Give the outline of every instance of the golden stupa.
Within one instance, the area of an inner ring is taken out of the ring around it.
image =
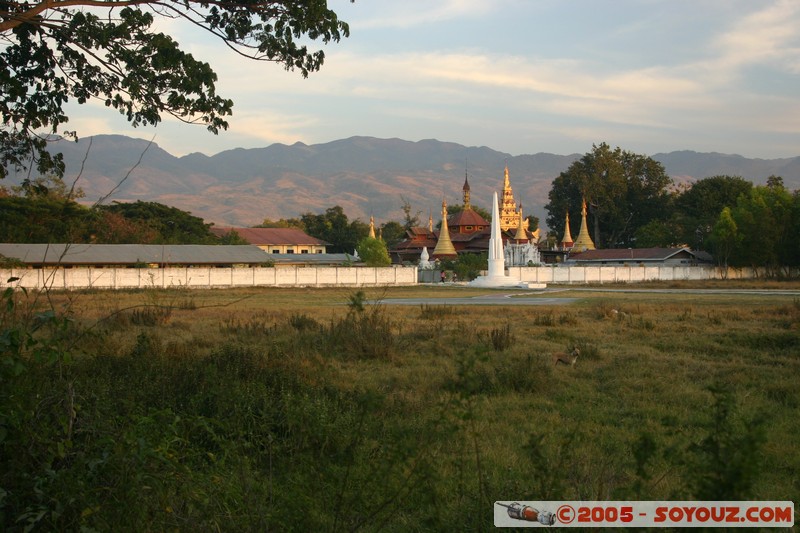
[[[587,223],[587,212],[585,199],[583,198],[581,214],[582,215],[581,224],[578,237],[574,243],[572,249],[574,251],[596,250],[595,246],[589,234]]]
[[[443,199],[442,206],[442,223],[437,243],[431,255],[432,258],[458,256],[450,237],[447,221],[447,210],[446,201]]]

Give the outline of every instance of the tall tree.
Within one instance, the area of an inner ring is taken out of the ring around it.
[[[387,247],[390,248],[402,241],[406,235],[406,231],[403,225],[395,221],[388,221],[380,226],[380,232],[384,242],[385,242]]]
[[[331,244],[330,251],[341,253],[352,253],[356,248],[360,240],[367,236],[369,232],[369,226],[358,220],[350,222],[342,207],[338,205],[327,209],[324,214],[305,213],[300,217],[304,230],[311,236],[324,240]]]
[[[53,174],[30,179],[24,179],[20,185],[12,186],[11,189],[15,194],[30,198],[39,197],[48,197],[53,199],[74,200],[85,197],[85,195],[82,189],[74,186],[68,187],[61,177]]]
[[[729,259],[732,253],[737,247],[741,238],[735,221],[732,216],[730,207],[725,206],[722,210],[715,225],[714,226],[710,236],[710,240],[720,265],[727,268]]]
[[[412,207],[409,201],[405,197],[401,196],[402,204],[402,208],[404,215],[404,221],[403,226],[406,231],[414,227],[419,226],[420,222],[420,218],[421,211],[417,211],[412,215]]]
[[[748,195],[753,186],[751,182],[737,176],[717,175],[698,180],[687,189],[677,194],[675,198],[675,224],[677,232],[676,240],[684,244],[689,244],[696,249],[708,249],[706,241],[713,227],[716,223],[724,207],[734,208],[740,195]]]
[[[220,240],[210,232],[210,224],[205,223],[201,218],[191,215],[191,213],[155,202],[148,202],[138,201],[131,203],[114,203],[108,206],[101,206],[97,208],[99,211],[119,214],[130,221],[137,222],[155,232],[156,236],[153,243],[158,244],[218,244]]]
[[[39,174],[64,173],[63,159],[46,152],[48,136],[76,136],[63,128],[68,119],[63,106],[70,100],[83,104],[93,98],[122,113],[132,125],[157,124],[165,113],[185,122],[204,124],[213,134],[229,126],[224,117],[231,115],[233,102],[215,93],[217,77],[209,65],[184,52],[170,35],[152,29],[157,18],[181,19],[212,34],[235,53],[254,60],[276,62],[288,70],[297,69],[305,76],[323,66],[323,50],[310,51],[303,41],[318,40],[325,44],[349,36],[349,26],[338,19],[325,0],[248,0],[244,2],[192,0],[55,0],[4,0],[0,5],[0,111],[3,121],[0,131],[0,179],[11,169],[36,168]]]
[[[548,212],[547,225],[558,234],[563,234],[566,212],[570,213],[573,220],[581,211],[581,203],[584,198],[588,207],[590,232],[597,247],[607,247],[631,246],[637,229],[654,219],[665,218],[668,213],[669,194],[668,189],[672,182],[661,164],[651,158],[624,151],[618,147],[612,150],[608,144],[602,142],[554,179],[549,195],[549,202],[545,207]]]
[[[356,249],[361,260],[368,266],[380,267],[381,266],[389,266],[391,263],[386,243],[378,239],[369,237],[365,237],[359,241]]]
[[[47,195],[23,196],[11,196],[0,198],[0,242],[27,243],[79,243],[85,240],[86,227],[90,220],[90,210],[70,199],[52,197]]]
[[[790,219],[790,236],[788,236],[789,242],[787,246],[786,255],[788,259],[788,264],[795,267],[800,267],[800,240],[797,235],[800,235],[800,190],[795,190],[792,196],[792,205]]]
[[[303,224],[300,220],[295,218],[285,219],[282,218],[276,221],[274,221],[266,217],[260,225],[253,226],[259,228],[302,228]]]
[[[800,232],[798,225],[798,216],[800,195],[791,193],[784,188],[782,181],[774,180],[766,186],[753,187],[749,194],[740,196],[735,207],[729,211],[736,228],[735,244],[730,254],[730,264],[737,266],[756,266],[766,268],[768,273],[773,275],[781,273],[784,267],[798,266],[798,257],[797,236]],[[713,234],[721,233],[725,235],[725,225],[730,226],[730,222],[721,217],[713,230]]]

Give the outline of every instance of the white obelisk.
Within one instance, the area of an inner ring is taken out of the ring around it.
[[[498,197],[496,190],[493,195],[493,203],[492,212],[491,231],[489,243],[488,262],[488,273],[487,278],[496,278],[500,277],[505,278],[505,264],[502,239],[501,236]]]
[[[486,276],[480,276],[469,283],[470,286],[483,287],[512,287],[516,285],[510,278],[505,275],[505,261],[500,226],[500,222],[498,198],[496,190],[493,196],[491,230],[489,242],[488,259],[488,272]]]
[[[546,288],[546,284],[515,281],[505,274],[505,260],[501,235],[498,196],[495,190],[493,197],[492,217],[488,256],[488,272],[486,276],[480,276],[473,280],[468,285],[476,287],[495,288]]]

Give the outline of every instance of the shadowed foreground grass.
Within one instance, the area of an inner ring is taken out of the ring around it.
[[[0,372],[0,524],[2,530],[237,531],[456,531],[490,529],[495,500],[616,499],[797,500],[800,495],[800,386],[800,300],[791,296],[571,293],[580,302],[558,307],[392,306],[366,304],[371,299],[481,294],[470,289],[417,287],[361,292],[337,289],[272,289],[243,291],[164,291],[27,294],[6,292],[3,303]],[[551,353],[581,348],[575,367],[554,366]]]

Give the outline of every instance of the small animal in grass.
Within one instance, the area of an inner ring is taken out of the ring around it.
[[[580,349],[576,346],[569,354],[564,352],[555,353],[553,356],[555,365],[562,364],[570,366],[574,366],[580,353]]]

